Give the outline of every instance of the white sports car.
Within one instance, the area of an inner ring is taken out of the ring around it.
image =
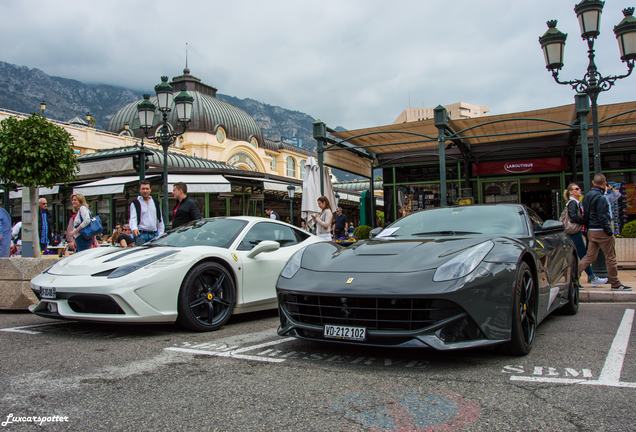
[[[186,328],[198,331],[208,331],[218,329],[234,314],[277,308],[275,287],[276,281],[283,267],[292,255],[309,244],[322,241],[317,237],[283,222],[255,217],[221,217],[201,220],[176,229],[142,246],[126,249],[107,247],[90,249],[61,260],[31,280],[31,287],[40,301],[29,309],[37,315],[53,318],[113,322],[177,322]]]

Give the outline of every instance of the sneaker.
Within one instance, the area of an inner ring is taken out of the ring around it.
[[[602,285],[607,284],[608,280],[608,278],[603,278],[596,276],[590,282],[592,286],[598,286]]]
[[[612,287],[612,291],[631,291],[632,289],[631,287],[623,285],[621,285],[617,287],[616,288]]]

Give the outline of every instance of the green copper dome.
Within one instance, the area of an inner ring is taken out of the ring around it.
[[[263,143],[262,133],[254,119],[244,111],[216,98],[217,89],[203,83],[197,78],[191,75],[189,70],[185,69],[183,75],[173,78],[171,84],[176,94],[184,90],[193,97],[192,118],[188,125],[188,131],[204,132],[215,134],[218,127],[222,126],[229,139],[249,142],[252,137],[257,138],[259,145]],[[126,105],[117,112],[109,122],[108,130],[115,133],[119,133],[124,130],[124,124],[128,123],[135,136],[140,137],[144,134],[139,127],[139,123],[137,111],[137,104],[141,101],[136,101]],[[180,129],[174,107],[168,116],[168,120],[175,128]],[[153,135],[161,120],[161,115],[157,110],[153,123],[153,127],[148,134]],[[149,100],[157,106],[157,98],[153,95]]]

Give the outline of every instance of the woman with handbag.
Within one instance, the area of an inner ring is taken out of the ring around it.
[[[73,229],[70,233],[74,239],[76,252],[80,252],[90,248],[94,238],[85,239],[81,234],[81,230],[90,224],[91,220],[91,217],[87,202],[83,194],[79,193],[72,194],[72,204],[73,210],[76,214],[73,224]]]
[[[577,254],[580,260],[586,255],[587,249],[583,236],[584,223],[583,212],[581,201],[582,196],[580,187],[575,183],[570,183],[564,192],[563,196],[567,203],[562,216],[562,221],[565,227],[565,231],[572,240],[576,248]],[[600,278],[594,274],[591,265],[584,269],[588,276],[588,281],[594,286],[602,285],[607,283],[607,278]]]

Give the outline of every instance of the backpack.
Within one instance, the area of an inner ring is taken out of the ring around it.
[[[572,222],[569,217],[567,204],[560,216],[559,220],[563,223],[566,234],[571,235],[581,232],[582,226],[578,224]]]
[[[133,199],[132,203],[135,209],[135,215],[137,222],[137,224],[139,224],[141,209],[141,204],[138,199]],[[154,203],[156,211],[156,217],[158,222],[162,222],[162,217],[160,209],[159,202],[154,198],[156,197],[151,196],[152,199]]]

